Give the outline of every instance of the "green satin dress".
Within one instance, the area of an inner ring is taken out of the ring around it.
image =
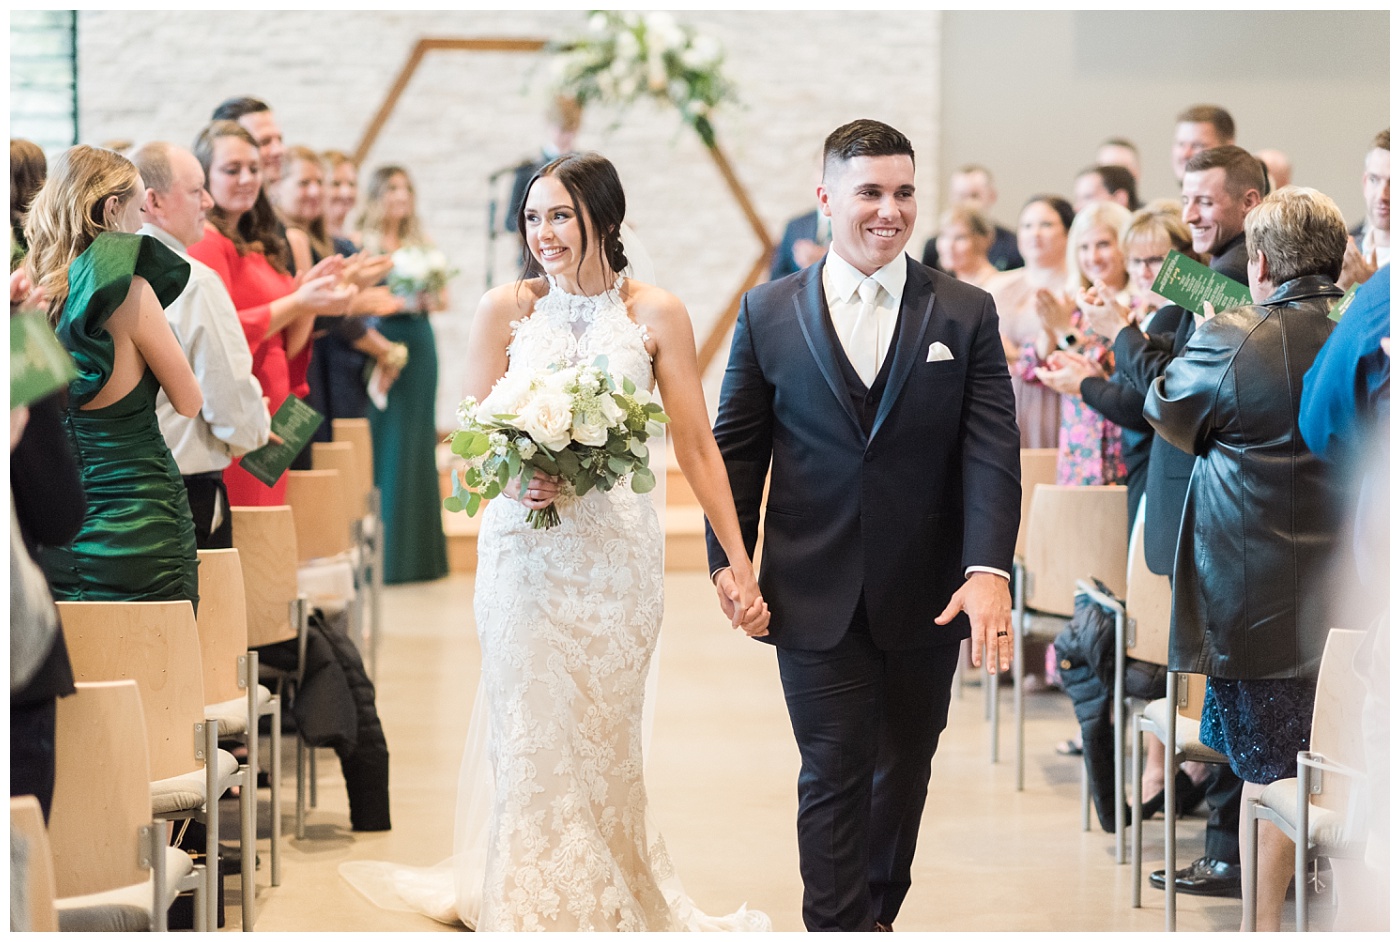
[[[40,560],[55,599],[90,601],[197,601],[197,555],[193,522],[182,477],[161,433],[154,410],[159,383],[149,368],[132,391],[111,405],[87,411],[79,407],[93,399],[112,377],[115,344],[104,324],[126,298],[134,275],[146,278],[164,307],[182,292],[191,271],[187,262],[154,239],[134,234],[104,233],[69,266],[70,292],[55,332],[74,358],[79,375],[70,385],[64,427],[79,464],[88,508],[81,529],[70,545],[43,549]]]

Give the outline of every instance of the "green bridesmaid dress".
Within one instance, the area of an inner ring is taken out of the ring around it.
[[[436,458],[438,439],[435,424],[437,361],[433,331],[427,314],[415,313],[382,317],[377,328],[389,340],[406,344],[410,353],[407,365],[388,391],[385,411],[370,403],[366,412],[371,424],[375,482],[380,491],[383,526],[384,579],[387,584],[433,580],[448,574],[448,562]]]
[[[89,601],[197,601],[197,555],[193,523],[184,484],[160,430],[154,409],[160,385],[149,368],[131,391],[115,403],[89,411],[79,408],[94,398],[111,378],[115,345],[104,324],[126,298],[134,275],[147,279],[163,307],[182,292],[191,271],[187,262],[152,238],[133,234],[103,233],[69,267],[70,292],[56,328],[58,338],[74,357],[79,376],[71,383],[63,423],[79,464],[88,508],[80,531],[70,545],[43,549],[41,562],[55,599]]]

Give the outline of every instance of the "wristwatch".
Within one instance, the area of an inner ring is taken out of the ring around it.
[[[1074,349],[1077,345],[1079,339],[1076,333],[1070,332],[1059,337],[1057,345],[1058,349],[1066,351]]]

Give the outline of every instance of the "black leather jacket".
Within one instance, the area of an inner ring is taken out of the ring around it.
[[[1197,457],[1186,500],[1175,565],[1170,667],[1228,679],[1313,677],[1327,632],[1327,568],[1342,527],[1345,485],[1304,445],[1297,424],[1303,377],[1334,326],[1326,313],[1342,292],[1323,276],[1307,276],[1284,283],[1262,304],[1226,310],[1200,328],[1149,391],[1143,412],[1163,439]]]

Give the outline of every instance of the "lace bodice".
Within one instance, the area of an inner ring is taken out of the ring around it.
[[[519,370],[533,372],[555,365],[573,365],[590,363],[600,355],[608,356],[609,370],[616,376],[626,376],[641,388],[650,389],[654,384],[651,357],[647,350],[647,329],[630,318],[621,296],[621,277],[609,291],[596,295],[573,295],[564,290],[550,277],[550,291],[537,301],[531,315],[512,323],[513,335],[508,347],[509,363],[507,375]]]

